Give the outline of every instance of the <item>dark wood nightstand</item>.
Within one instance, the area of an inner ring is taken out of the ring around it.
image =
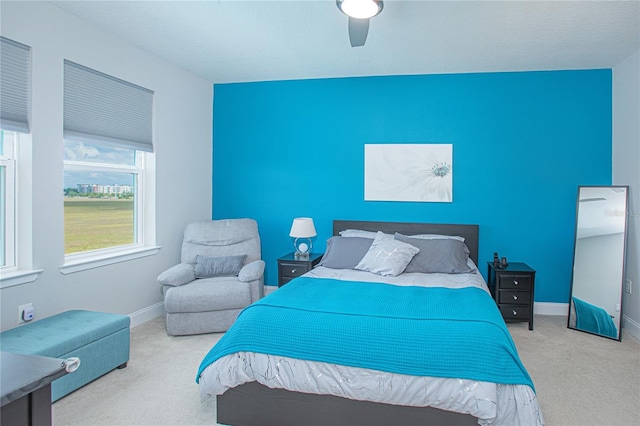
[[[293,252],[277,259],[278,265],[278,288],[295,278],[309,271],[320,262],[320,261],[324,253],[310,253],[308,257],[304,258],[297,258]]]
[[[503,317],[506,322],[529,322],[529,330],[533,330],[534,283],[536,271],[523,262],[511,262],[504,268],[496,268],[492,262],[488,262],[488,285]]]

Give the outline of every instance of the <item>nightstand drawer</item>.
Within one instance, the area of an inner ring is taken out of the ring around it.
[[[529,305],[531,301],[531,295],[530,291],[521,291],[507,290],[503,290],[499,292],[499,303],[502,304],[508,303],[511,304],[518,304]]]
[[[296,277],[284,277],[280,276],[279,279],[279,286],[280,286],[284,285]]]
[[[288,263],[280,262],[280,276],[285,277],[293,278],[298,277],[305,273],[309,270],[307,266],[299,263]]]
[[[499,308],[503,317],[507,321],[511,320],[524,321],[528,321],[530,318],[530,306],[524,305],[504,305],[500,304]]]
[[[529,290],[531,289],[532,279],[531,275],[505,274],[500,274],[498,278],[499,282],[499,287],[502,289],[512,289]]]

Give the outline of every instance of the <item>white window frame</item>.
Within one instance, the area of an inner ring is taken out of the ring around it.
[[[151,171],[154,167],[146,167],[154,163],[154,154],[135,150],[135,165],[128,165],[88,162],[73,160],[64,160],[64,170],[95,171],[130,173],[136,175],[136,181],[134,193],[135,204],[134,213],[134,224],[135,242],[131,244],[69,254],[65,254],[64,264],[59,268],[61,273],[67,274],[156,254],[160,247],[155,246],[155,196],[150,190],[154,185],[150,184],[154,179]]]
[[[16,254],[17,243],[16,242],[16,231],[17,227],[16,220],[16,197],[17,193],[16,188],[16,152],[18,135],[12,132],[2,131],[3,152],[0,156],[0,165],[4,172],[4,187],[0,189],[5,201],[5,211],[0,213],[3,217],[2,224],[4,227],[4,246],[2,250],[4,254],[4,262],[0,265],[0,269],[3,273],[17,269]]]
[[[0,267],[0,288],[4,288],[27,283],[35,281],[43,269],[32,269],[32,246],[31,242],[32,228],[32,208],[31,197],[32,191],[31,168],[31,134],[13,133],[5,131],[5,135],[9,133],[10,142],[5,144],[5,151],[1,159],[3,165],[11,175],[11,179],[7,179],[7,186],[5,195],[7,199],[7,210],[5,218],[7,252],[11,252],[12,262],[8,262],[5,266]]]

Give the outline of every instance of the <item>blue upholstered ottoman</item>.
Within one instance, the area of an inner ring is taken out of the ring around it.
[[[130,317],[122,315],[80,310],[71,310],[0,333],[0,347],[2,351],[44,356],[63,359],[74,357],[80,358],[80,367],[74,372],[52,382],[52,402],[57,400],[97,378],[116,368],[124,368],[129,359],[130,345]]]

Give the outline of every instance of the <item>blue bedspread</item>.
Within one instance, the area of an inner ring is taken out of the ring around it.
[[[204,358],[199,369],[196,381],[207,366],[223,356],[242,351],[269,354],[410,375],[468,379],[505,384],[525,384],[533,388],[533,384],[517,353],[516,348],[493,299],[483,289],[473,288],[451,289],[444,288],[402,287],[391,285],[300,277],[245,309],[234,324]]]
[[[593,333],[607,336],[613,338],[618,338],[618,331],[611,317],[606,310],[597,306],[593,305],[578,298],[573,297],[574,306],[576,315],[576,328]]]

